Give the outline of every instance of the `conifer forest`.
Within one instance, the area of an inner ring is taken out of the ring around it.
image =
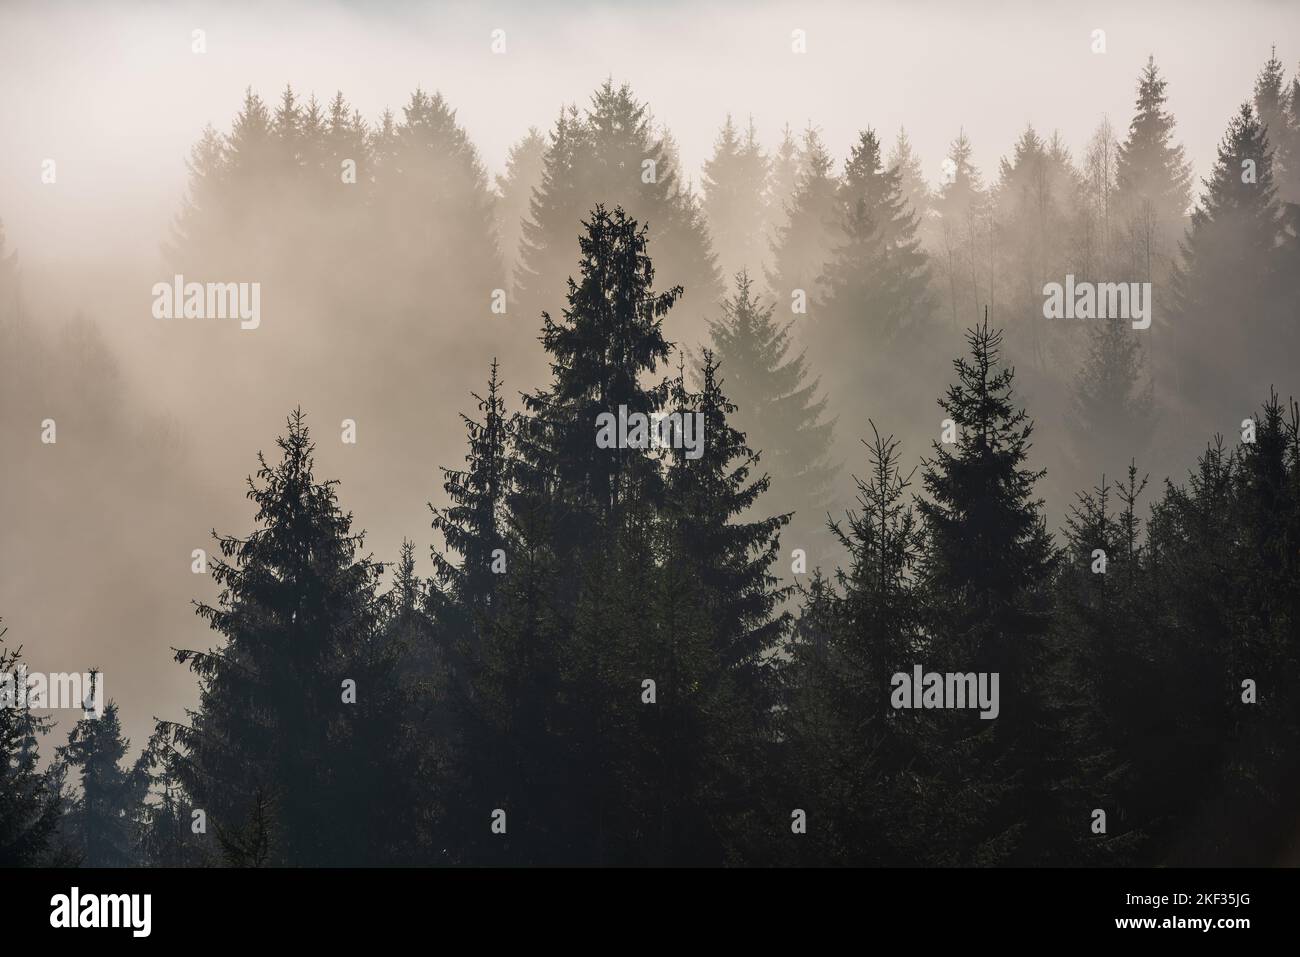
[[[1264,0],[1214,4],[861,3],[144,4],[17,1],[0,7],[0,865],[13,868],[504,867],[1273,868],[1300,863],[1300,6]]]

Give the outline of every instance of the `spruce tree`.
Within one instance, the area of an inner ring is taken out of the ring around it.
[[[1154,779],[1151,775],[1152,747],[1158,747],[1160,715],[1151,706],[1151,687],[1161,680],[1159,601],[1147,580],[1148,546],[1143,542],[1136,503],[1148,484],[1148,477],[1138,478],[1136,464],[1130,460],[1125,481],[1112,484],[1105,478],[1090,492],[1079,493],[1067,519],[1054,610],[1055,641],[1066,650],[1062,678],[1055,691],[1070,719],[1063,723],[1060,747],[1073,755],[1074,774],[1060,786],[1077,808],[1101,808],[1107,815],[1105,834],[1075,826],[1074,860],[1125,867],[1150,859],[1168,810],[1145,802]],[[1120,509],[1111,507],[1117,497]]]
[[[518,825],[517,837],[495,841],[483,819],[466,819],[473,859],[522,863],[593,863],[623,859],[634,850],[618,841],[631,832],[616,824],[631,805],[621,783],[632,766],[629,723],[640,705],[628,667],[650,628],[640,597],[654,592],[653,515],[664,499],[658,452],[647,447],[611,447],[597,438],[600,414],[659,413],[668,399],[668,382],[643,383],[669,355],[661,323],[682,290],[656,292],[646,230],[622,210],[596,206],[580,239],[579,280],[569,280],[568,305],[559,319],[543,314],[542,342],[551,358],[552,378],[547,387],[524,396],[524,412],[517,429],[505,528],[507,571],[498,587],[498,606],[485,625],[467,732],[468,776],[479,807],[504,809]]]
[[[131,768],[126,770],[120,765],[129,748],[129,742],[122,737],[117,705],[109,700],[98,718],[87,717],[73,725],[66,745],[58,749],[59,758],[77,775],[79,791],[68,805],[62,826],[69,843],[80,854],[82,867],[121,867],[135,865],[138,820],[148,783],[146,755]],[[99,680],[98,672],[91,671],[93,681]]]
[[[810,126],[804,131],[799,159],[800,171],[794,194],[787,204],[785,222],[777,232],[771,245],[771,267],[767,273],[767,283],[782,314],[794,308],[792,297],[801,289],[807,312],[811,312],[821,289],[819,279],[840,237],[841,220],[832,160],[823,143],[817,130]]]
[[[1062,281],[1070,266],[1074,235],[1073,231],[1080,184],[1068,154],[1058,136],[1046,141],[1029,125],[1015,144],[1011,157],[1002,158],[994,200],[1000,240],[998,272],[1002,281],[997,293],[1012,326],[1023,324],[1026,334],[1017,338],[1017,347],[1026,350],[1036,372],[1051,367],[1053,357],[1046,327],[1042,320],[1042,287],[1049,281]]]
[[[1169,349],[1177,359],[1173,383],[1189,414],[1183,417],[1189,432],[1196,433],[1247,405],[1264,382],[1276,381],[1291,371],[1287,358],[1296,339],[1284,309],[1277,309],[1280,288],[1279,259],[1286,246],[1279,246],[1280,211],[1276,201],[1268,137],[1249,104],[1243,104],[1232,120],[1220,146],[1217,159],[1182,246],[1182,259],[1173,281],[1174,304]],[[1218,384],[1212,391],[1200,387],[1209,380]]]
[[[20,670],[21,648],[2,647],[7,629],[0,623],[0,672],[7,680],[0,687],[0,699],[0,866],[9,867],[35,866],[44,863],[48,858],[62,809],[61,795],[52,769],[40,769],[39,738],[50,730],[51,719],[33,714],[16,682],[25,679],[25,671]]]
[[[775,304],[764,304],[756,297],[748,272],[737,273],[735,294],[721,304],[722,317],[709,323],[714,352],[726,378],[728,395],[736,408],[734,420],[750,447],[761,453],[762,468],[771,475],[772,488],[763,496],[763,509],[772,514],[794,513],[791,530],[786,536],[787,544],[803,547],[815,566],[822,549],[810,546],[824,530],[836,469],[831,457],[833,422],[825,419],[827,400],[819,395],[819,382],[811,377],[803,351],[793,352],[791,337],[794,320],[782,324],[775,321]]]
[[[1174,117],[1165,110],[1167,81],[1160,75],[1153,57],[1149,57],[1139,80],[1134,115],[1126,138],[1119,148],[1116,160],[1116,187],[1115,206],[1124,234],[1128,272],[1144,281],[1162,282],[1167,279],[1192,196],[1192,175],[1182,147],[1174,139]]]
[[[764,234],[767,245],[764,251],[766,269],[766,257],[777,244],[781,232],[789,222],[789,213],[804,170],[804,157],[800,151],[798,142],[788,123],[783,128],[781,141],[771,158],[768,180],[763,197],[766,214]],[[758,267],[751,266],[756,272]]]
[[[1120,470],[1129,450],[1146,448],[1154,435],[1153,387],[1149,375],[1146,356],[1140,338],[1142,334],[1123,319],[1101,321],[1088,331],[1088,350],[1075,378],[1071,405],[1066,415],[1074,462],[1086,471],[1115,474]]]
[[[860,409],[879,410],[914,431],[922,414],[916,369],[897,362],[897,350],[926,340],[933,308],[928,260],[919,243],[915,213],[908,210],[900,186],[900,172],[884,166],[880,144],[873,131],[864,131],[850,153],[836,196],[840,240],[823,274],[825,298],[809,321],[806,337],[813,366],[822,373],[838,415],[861,414]],[[919,362],[933,350],[915,349]]]
[[[762,267],[767,252],[763,237],[768,214],[764,203],[770,164],[758,142],[752,116],[743,134],[729,115],[715,142],[713,155],[703,164],[703,208],[723,275],[731,276],[742,270],[749,270],[757,274]]]
[[[495,215],[498,242],[507,271],[507,279],[512,280],[523,237],[523,224],[530,214],[533,190],[541,186],[547,146],[545,136],[535,127],[530,127],[526,135],[510,147],[506,160],[505,172],[496,176],[496,195]]]
[[[923,562],[931,638],[925,661],[926,670],[999,673],[1001,691],[1000,714],[989,722],[968,713],[940,716],[951,739],[969,748],[951,770],[972,777],[971,795],[982,795],[988,803],[960,844],[976,860],[1044,858],[1055,848],[1053,789],[1065,769],[1059,768],[1050,730],[1057,719],[1047,693],[1055,657],[1049,637],[1049,589],[1056,556],[1034,488],[1044,472],[1027,466],[1032,424],[1013,394],[1014,370],[1000,366],[1001,331],[991,331],[986,322],[968,332],[970,355],[954,361],[957,379],[938,404],[958,429],[953,448],[936,441],[922,471],[926,497],[917,503],[927,536]]]
[[[636,851],[645,863],[719,864],[768,852],[782,809],[768,783],[776,737],[773,724],[776,686],[772,658],[787,627],[787,615],[775,613],[786,592],[778,588],[773,568],[779,557],[779,533],[789,517],[773,514],[762,505],[768,477],[754,474],[759,458],[730,420],[736,409],[726,397],[716,358],[706,348],[701,359],[699,391],[688,390],[682,374],[674,383],[668,407],[674,414],[703,417],[702,450],[696,459],[683,447],[668,451],[666,507],[661,515],[664,555],[655,592],[660,598],[654,626],[641,629],[633,659],[657,679],[657,701],[653,709],[639,708],[640,747],[635,763],[650,800],[640,798],[642,787],[633,787],[624,799],[641,804],[639,827],[656,826],[651,849]]]
[[[849,560],[831,582],[815,575],[808,588],[784,677],[786,705],[784,727],[792,800],[817,822],[799,859],[813,864],[912,865],[929,860],[924,815],[936,802],[926,799],[935,786],[925,760],[920,724],[915,715],[891,710],[889,675],[910,671],[922,643],[923,608],[916,578],[922,543],[916,512],[906,498],[912,475],[901,471],[898,440],[882,436],[871,422],[873,437],[866,444],[869,472],[856,480],[859,507],[831,525]]]
[[[930,188],[924,174],[920,158],[913,148],[905,130],[901,126],[886,163],[887,169],[897,171],[899,179],[899,188],[907,207],[915,216],[919,225],[923,225],[928,220],[932,199]]]
[[[937,257],[944,281],[940,284],[947,300],[946,314],[950,315],[953,328],[957,328],[963,316],[969,321],[977,320],[982,306],[990,303],[992,278],[989,237],[992,229],[990,202],[979,171],[972,163],[973,148],[963,129],[952,143],[947,158],[943,180],[934,200],[934,207],[938,215]]]
[[[396,128],[392,156],[380,170],[376,188],[377,213],[387,237],[383,255],[396,243],[403,254],[398,263],[384,262],[384,272],[391,274],[396,266],[409,299],[402,304],[412,322],[427,323],[427,303],[432,295],[438,297],[454,315],[482,317],[492,289],[503,286],[503,269],[496,240],[492,199],[485,170],[477,152],[448,102],[438,93],[431,96],[418,88],[403,109],[403,120]]]
[[[1286,83],[1282,63],[1277,59],[1275,46],[1270,57],[1255,81],[1253,103],[1256,114],[1273,149],[1273,175],[1280,202],[1294,203],[1300,201],[1300,197],[1293,188],[1300,176],[1296,168],[1300,163],[1300,129],[1295,125],[1289,102],[1291,91]]]
[[[247,537],[217,536],[222,556],[213,561],[213,576],[223,589],[216,604],[197,603],[196,610],[224,639],[222,646],[207,651],[178,650],[175,656],[200,678],[200,701],[185,723],[161,722],[170,774],[217,826],[231,833],[245,825],[257,795],[263,795],[276,814],[271,861],[298,864],[361,862],[382,851],[381,841],[394,815],[374,809],[365,794],[366,756],[356,745],[385,720],[395,686],[391,661],[372,647],[378,635],[378,605],[375,590],[381,567],[356,554],[363,536],[352,531],[352,516],[339,510],[335,481],[317,482],[313,470],[314,448],[301,410],[289,417],[286,434],[276,440],[283,458],[272,465],[261,454],[256,478],[250,478],[248,496],[257,505],[256,527]],[[348,681],[355,682],[356,705],[345,703]]]
[[[462,415],[468,438],[467,469],[460,470],[443,469],[444,479],[443,487],[452,504],[440,509],[429,506],[434,515],[432,528],[441,534],[445,548],[460,556],[460,565],[454,564],[443,551],[434,548],[431,553],[438,582],[450,599],[472,615],[485,613],[490,605],[499,569],[493,570],[503,545],[502,513],[508,491],[510,446],[514,424],[506,415],[497,362],[493,359],[485,398],[473,393],[482,417],[481,421]]]
[[[596,204],[627,209],[627,214],[653,227],[662,244],[657,268],[669,283],[690,288],[693,304],[682,317],[700,320],[720,294],[721,285],[704,218],[690,193],[682,189],[663,135],[654,130],[647,105],[636,98],[627,83],[617,87],[608,79],[592,96],[589,108],[581,114],[573,107],[563,110],[552,132],[541,183],[534,195],[515,281],[519,309],[530,320],[563,300],[571,265],[573,232],[582,229],[583,219]]]

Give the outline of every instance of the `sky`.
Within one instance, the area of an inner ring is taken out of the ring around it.
[[[931,180],[938,178],[948,143],[965,127],[987,179],[1028,122],[1045,133],[1057,128],[1077,154],[1104,115],[1123,133],[1131,113],[1136,76],[1150,53],[1169,79],[1170,104],[1198,178],[1205,173],[1229,117],[1248,92],[1272,42],[1300,35],[1300,3],[963,3],[552,3],[545,4],[6,2],[0,9],[0,105],[5,144],[0,154],[0,217],[27,264],[91,257],[106,244],[145,257],[154,256],[185,189],[185,157],[207,123],[227,131],[247,85],[272,101],[288,83],[325,101],[340,89],[367,119],[400,107],[415,87],[441,91],[455,107],[491,174],[501,171],[509,147],[533,125],[549,128],[563,102],[583,103],[606,76],[628,82],[678,140],[686,170],[696,179],[726,113],[753,116],[765,144],[776,144],[783,124],[818,126],[839,164],[860,128],[875,127],[888,142],[904,124]],[[59,189],[41,188],[41,163],[56,159]],[[807,53],[791,52],[793,30],[806,31]],[[492,30],[505,30],[506,53],[491,52]],[[192,52],[192,30],[205,30],[206,53]],[[1106,53],[1092,53],[1094,30],[1105,30]],[[1289,71],[1300,51],[1282,49]]]

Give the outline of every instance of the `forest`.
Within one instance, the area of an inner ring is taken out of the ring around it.
[[[752,120],[726,115],[698,182],[683,168],[672,133],[627,84],[610,79],[517,142],[493,180],[449,101],[418,88],[400,111],[368,120],[344,98],[248,92],[227,131],[209,127],[190,153],[188,191],[137,311],[210,402],[255,393],[279,409],[225,430],[242,455],[195,462],[206,433],[150,407],[115,355],[111,330],[82,315],[57,325],[32,314],[18,258],[0,234],[0,408],[9,488],[0,513],[10,543],[36,542],[51,508],[79,527],[87,554],[120,558],[107,590],[146,580],[132,609],[105,617],[103,631],[129,636],[152,603],[192,601],[201,629],[172,648],[194,698],[133,749],[114,698],[116,646],[67,670],[104,673],[109,698],[98,720],[0,706],[0,865],[80,867],[443,866],[1256,866],[1300,863],[1300,410],[1293,398],[1300,350],[1300,82],[1272,53],[1224,126],[1213,167],[1194,178],[1155,58],[1137,76],[1126,130],[1103,121],[1079,156],[1055,135],[1028,125],[994,171],[975,168],[970,133],[955,130],[939,183],[928,179],[907,135],[864,127],[846,156],[832,157],[812,123],[765,147]],[[181,281],[261,284],[258,324],[185,317]],[[189,576],[190,528],[214,529],[193,555],[201,577],[166,577],[135,541],[134,510],[151,516]],[[1104,320],[1044,308],[1068,284],[1143,290]],[[40,641],[40,615],[0,609],[0,671],[15,671]],[[390,555],[371,552],[355,502],[395,511],[405,541]],[[922,672],[969,678],[967,707],[921,705]],[[684,425],[685,441],[633,441],[631,417]],[[147,290],[176,276],[173,319],[151,315]],[[57,444],[39,439],[45,419],[58,422]]]

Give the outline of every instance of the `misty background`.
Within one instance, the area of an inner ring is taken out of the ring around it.
[[[243,482],[298,404],[315,429],[320,474],[341,480],[343,506],[353,511],[377,560],[395,561],[403,538],[413,537],[423,571],[433,539],[426,503],[443,504],[439,465],[458,466],[465,452],[461,413],[499,355],[508,398],[535,386],[542,372],[538,312],[512,297],[507,317],[489,312],[490,296],[517,259],[518,219],[496,210],[502,263],[448,291],[444,276],[412,285],[421,265],[403,256],[414,239],[297,262],[291,246],[189,279],[262,282],[262,327],[151,318],[151,287],[180,271],[166,248],[188,193],[187,159],[209,125],[227,135],[251,88],[273,111],[287,86],[326,107],[338,90],[373,130],[387,108],[399,119],[414,90],[442,94],[496,195],[513,147],[534,127],[546,138],[566,104],[584,111],[601,83],[626,84],[676,146],[679,188],[699,196],[702,171],[728,113],[742,129],[751,118],[766,154],[776,154],[787,123],[796,137],[815,126],[838,174],[861,130],[874,128],[888,150],[903,126],[930,188],[937,188],[952,141],[964,130],[986,186],[1030,123],[1045,140],[1056,133],[1078,163],[1103,118],[1124,138],[1143,64],[1156,57],[1198,195],[1228,121],[1249,92],[1274,42],[1291,79],[1300,12],[1292,3],[1010,4],[952,4],[657,4],[616,9],[580,4],[533,5],[6,3],[0,10],[0,217],[21,300],[24,375],[42,388],[0,393],[0,612],[33,671],[104,669],[126,733],[139,748],[159,718],[193,704],[193,676],[173,662],[170,647],[208,647],[214,639],[189,602],[214,598],[212,582],[190,572],[192,548],[212,549],[210,529],[241,535],[253,518]],[[920,376],[918,399],[880,394],[880,408],[837,407],[835,512],[851,504],[849,474],[862,471],[854,447],[870,416],[903,438],[909,458],[924,452],[942,416],[932,402],[962,341],[955,327],[949,340],[895,347],[895,364]],[[1030,375],[1024,398],[1038,425],[1035,462],[1057,466],[1064,443],[1063,396],[1076,369],[1054,366],[1060,380]],[[1199,447],[1183,438],[1229,431],[1254,405],[1223,421],[1161,422],[1143,466],[1157,479],[1189,468]],[[704,340],[717,302],[689,285],[667,335],[689,348]],[[1093,485],[1101,470],[1084,463],[1075,471],[1049,470],[1048,511],[1058,528],[1073,490]],[[365,273],[346,310],[316,280]],[[727,294],[736,250],[714,246]],[[58,420],[58,445],[39,446],[40,419]],[[338,423],[357,420],[357,446],[338,443]],[[791,29],[807,31],[808,54],[791,55]],[[491,53],[492,30],[506,30],[507,54]],[[191,53],[191,30],[205,30],[207,53]],[[57,161],[57,183],[41,183],[43,160]],[[1092,53],[1092,30],[1105,29],[1107,52]],[[449,234],[425,238],[456,246],[460,236]],[[538,295],[558,313],[560,295]],[[764,262],[749,269],[762,287]]]

